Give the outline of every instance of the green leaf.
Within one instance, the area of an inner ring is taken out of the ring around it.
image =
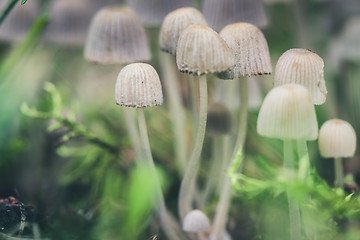
[[[24,5],[27,1],[28,0],[22,0],[21,5]]]

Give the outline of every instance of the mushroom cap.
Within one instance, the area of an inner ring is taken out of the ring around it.
[[[185,217],[183,221],[183,229],[184,231],[193,232],[204,232],[209,230],[210,229],[210,225],[208,217],[200,210],[195,209],[195,210],[190,211]]]
[[[325,122],[321,127],[319,133],[319,137],[318,141],[320,153],[323,157],[327,158],[334,157],[334,158],[341,157],[353,157],[355,153],[356,147],[356,134],[352,126],[347,122],[343,120],[337,119],[332,119]]]
[[[219,135],[226,134],[230,132],[232,127],[232,117],[230,112],[227,107],[223,104],[221,103],[210,103],[208,107],[207,117],[206,132],[209,135]]]
[[[121,106],[141,108],[144,107],[150,107],[160,105],[162,105],[163,101],[163,96],[161,84],[159,77],[155,69],[151,65],[144,63],[134,63],[126,66],[121,70],[117,78],[115,89],[115,96],[116,104]]]
[[[274,82],[274,86],[277,86],[285,84],[294,83],[302,85],[306,87],[309,91],[313,99],[313,103],[317,105],[323,104],[326,100],[327,91],[324,78],[324,63],[321,57],[315,53],[309,50],[297,48],[288,50],[281,55],[276,65],[275,71]]]
[[[140,61],[145,61],[149,60],[151,56],[144,28],[138,15],[131,9],[127,7],[115,6],[109,6],[103,8],[94,16],[89,29],[85,46],[85,57],[87,60],[104,64],[125,64]]]
[[[228,25],[221,30],[220,35],[225,41],[229,47],[233,52],[235,56],[235,68],[227,73],[228,77],[232,79],[233,78],[238,78],[241,76],[248,76],[255,75],[272,74],[272,68],[270,56],[267,42],[263,34],[259,28],[252,24],[243,22]]]
[[[176,60],[178,68],[181,72],[185,72],[196,75],[210,74],[224,71],[233,68],[235,64],[235,60],[233,54],[219,34],[210,28],[199,24],[194,24],[187,27],[181,34],[178,43],[176,54]]]
[[[26,6],[21,6],[20,3],[17,3],[12,10],[4,20],[0,26],[0,40],[12,42],[12,41],[17,42],[21,41],[31,27],[33,23],[38,15],[40,11],[40,5],[38,0],[27,1]],[[0,3],[0,9],[5,9],[5,6],[11,1],[2,0]]]
[[[192,6],[192,0],[127,0],[128,5],[137,11],[139,14],[143,23],[148,26],[160,26],[166,15],[170,12],[176,9],[183,7],[188,7]]]
[[[71,45],[75,45],[82,46],[85,42],[90,20],[95,12],[95,10],[91,3],[89,3],[89,0],[56,0],[51,2],[50,11],[51,20],[47,26],[45,32],[45,39],[51,42],[59,44]]]
[[[182,31],[187,27],[192,24],[199,24],[207,26],[206,20],[200,12],[194,8],[188,7],[186,8],[181,8],[173,11],[168,14],[165,18],[161,26],[159,38],[160,45],[160,49],[173,55],[176,55],[176,49],[179,38]]]
[[[268,23],[265,11],[264,6],[261,0],[203,0],[202,11],[210,27],[211,27],[217,31],[219,31],[225,26],[237,22],[248,22],[253,24],[261,28],[267,26]]]
[[[260,135],[272,138],[276,138],[284,140],[300,139],[313,140],[317,138],[318,125],[317,123],[315,111],[310,94],[306,88],[300,85],[294,84],[287,84],[273,88],[266,96],[259,112],[257,123],[257,130]]]

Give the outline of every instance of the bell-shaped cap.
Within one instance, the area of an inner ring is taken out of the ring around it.
[[[161,84],[159,77],[155,69],[151,65],[144,63],[134,63],[126,66],[121,70],[119,74],[116,82],[115,91],[115,99],[117,104],[121,106],[141,108],[144,107],[150,107],[160,105],[162,105],[163,101],[163,96]]]
[[[275,71],[274,82],[274,86],[277,86],[285,84],[293,83],[302,85],[308,89],[312,97],[314,104],[318,105],[323,104],[326,100],[327,91],[324,78],[324,63],[321,57],[315,53],[309,50],[303,49],[290,49],[281,55],[276,65]]]
[[[306,88],[297,84],[287,84],[281,86],[275,87],[267,94],[260,109],[257,122],[257,130],[260,135],[272,138],[276,138],[284,140],[300,139],[311,140],[315,140],[317,137],[318,126],[314,106],[310,94]]]
[[[261,0],[203,0],[202,11],[210,27],[211,27],[217,31],[219,31],[226,25],[238,22],[246,22],[251,23],[261,28],[266,27],[268,23],[265,11],[264,6]]]
[[[321,127],[319,133],[319,137],[318,141],[320,153],[323,157],[327,158],[334,157],[332,158],[343,157],[353,157],[355,153],[356,147],[356,134],[352,126],[347,122],[343,120],[337,119],[332,119],[325,122]]]
[[[18,42],[23,39],[35,20],[38,15],[40,11],[40,6],[38,0],[30,0],[24,5],[20,5],[20,2],[17,3],[12,10],[4,20],[0,26],[0,40],[11,42]],[[10,0],[0,0],[0,7],[1,11],[6,7]]]
[[[161,26],[159,38],[160,45],[160,49],[173,55],[176,55],[176,49],[177,45],[180,35],[185,28],[192,24],[199,24],[207,26],[206,21],[202,14],[197,10],[193,8],[187,7],[189,8],[181,8],[171,12],[166,16]]]
[[[235,56],[235,68],[227,73],[228,77],[225,77],[225,79],[239,78],[241,76],[245,76],[269,74],[272,73],[272,68],[270,56],[267,42],[261,30],[254,25],[249,23],[241,22],[228,25],[221,30],[220,35],[225,41],[229,47],[233,52]],[[225,75],[219,75],[220,78]]]
[[[50,8],[50,13],[51,19],[45,30],[45,39],[53,43],[65,45],[69,45],[82,46],[85,42],[90,20],[95,12],[94,8],[89,0],[52,0]]]
[[[231,113],[225,105],[221,103],[210,103],[208,107],[207,117],[206,132],[209,135],[220,135],[229,133],[231,131],[232,125]]]
[[[176,54],[176,60],[178,68],[181,72],[185,72],[196,75],[210,74],[225,71],[234,67],[235,63],[234,55],[233,54],[223,39],[215,31],[208,27],[198,24],[193,24],[186,28],[181,34],[178,43]]]
[[[144,28],[138,15],[131,9],[127,7],[115,6],[110,6],[101,9],[93,18],[88,33],[85,48],[85,57],[87,60],[104,64],[123,64],[149,60],[151,56]]]
[[[147,26],[160,26],[166,15],[172,11],[179,8],[186,7],[192,7],[192,0],[127,0],[127,4],[138,12],[141,19],[143,23]]]
[[[189,232],[204,232],[209,230],[210,229],[210,225],[208,217],[200,210],[196,210],[198,209],[188,212],[183,221],[183,230]]]

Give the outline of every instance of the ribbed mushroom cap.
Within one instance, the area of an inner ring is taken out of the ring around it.
[[[115,99],[117,104],[121,106],[141,108],[144,107],[150,107],[160,105],[162,105],[163,101],[163,97],[161,83],[158,75],[155,69],[151,65],[144,63],[134,63],[126,66],[121,70],[119,74],[116,82],[115,91]]]
[[[84,45],[90,20],[95,12],[94,8],[89,0],[55,0],[51,2],[50,13],[51,19],[45,31],[45,39],[51,42],[59,44],[72,45]]]
[[[356,134],[352,126],[347,122],[343,120],[337,119],[332,119],[325,122],[321,127],[319,133],[319,137],[318,141],[320,153],[323,157],[327,158],[334,157],[334,158],[341,157],[353,157],[355,153],[356,147]]]
[[[210,27],[211,27],[217,31],[219,31],[226,25],[238,22],[246,22],[251,23],[261,28],[267,26],[268,23],[265,11],[264,6],[261,0],[203,0],[202,11]]]
[[[186,28],[181,34],[178,43],[176,54],[176,60],[178,68],[181,72],[186,72],[191,74],[198,75],[222,72],[233,68],[235,64],[234,56],[223,39],[215,31],[208,27],[197,24],[193,24]]]
[[[211,103],[208,107],[207,119],[206,132],[209,135],[220,135],[229,133],[231,129],[232,125],[231,114],[227,107],[223,104],[219,103]]]
[[[192,7],[192,0],[127,0],[128,5],[134,9],[138,12],[141,19],[144,24],[148,26],[160,26],[166,15],[170,12],[176,9],[183,7]]]
[[[197,10],[193,8],[187,7],[189,8],[181,8],[169,13],[165,18],[161,26],[159,39],[160,43],[160,49],[173,55],[176,55],[176,49],[178,40],[182,31],[187,27],[192,24],[199,24],[207,26],[206,20],[201,13]]]
[[[10,41],[14,41],[16,42],[21,41],[31,27],[34,21],[39,13],[39,8],[40,8],[38,0],[31,0],[26,3],[26,5],[20,5],[20,3],[17,3],[9,14],[4,20],[0,27],[0,40]],[[2,0],[0,2],[0,6],[1,12],[5,7],[5,6],[11,1]]]
[[[326,99],[327,91],[324,78],[324,63],[321,57],[315,53],[311,51],[304,49],[290,49],[281,55],[276,65],[275,71],[274,82],[274,86],[277,86],[285,84],[294,83],[302,85],[306,87],[309,91],[313,99],[313,103],[317,105],[324,103]]]
[[[85,57],[87,60],[104,64],[124,64],[139,61],[145,61],[149,60],[151,56],[144,28],[138,15],[131,8],[116,6],[110,6],[102,9],[95,15],[91,23],[86,42],[85,49]]]
[[[249,23],[242,22],[228,25],[221,30],[220,35],[225,41],[229,47],[233,52],[235,56],[235,68],[232,70],[227,72],[228,78],[224,79],[240,78],[238,77],[243,76],[259,75],[268,74],[272,73],[272,68],[270,56],[267,42],[261,30],[254,25]]]
[[[210,225],[208,217],[200,210],[196,210],[198,209],[188,212],[183,221],[183,229],[184,231],[193,232],[202,232],[207,231],[210,229]]]
[[[257,123],[257,130],[260,135],[272,138],[276,138],[284,140],[299,139],[312,140],[316,139],[318,126],[315,111],[310,94],[306,88],[300,85],[294,84],[287,84],[278,87],[274,87],[266,96],[260,110]]]

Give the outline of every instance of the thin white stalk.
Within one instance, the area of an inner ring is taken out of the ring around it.
[[[198,109],[197,84],[193,76],[188,74],[187,76],[189,95],[189,101],[191,109],[191,114],[193,126],[194,126],[192,130],[193,140],[195,141],[197,129],[198,126],[194,124],[198,122]]]
[[[287,189],[287,194],[289,209],[290,231],[290,240],[300,240],[301,238],[301,220],[299,203],[297,201],[291,194],[292,193],[288,190]],[[291,140],[284,140],[284,145],[283,149],[284,153],[284,166],[283,164],[284,169],[288,175],[289,179],[293,179],[295,167],[294,160],[293,148]]]
[[[199,118],[196,135],[195,144],[183,178],[181,184],[179,196],[179,213],[182,221],[187,213],[192,210],[192,192],[194,188],[198,170],[200,165],[200,158],[205,134],[207,117],[207,106],[208,102],[207,91],[207,80],[205,75],[199,77],[200,95],[200,105]]]
[[[123,107],[124,119],[125,119],[126,129],[127,130],[130,137],[130,140],[132,145],[135,150],[136,154],[136,158],[142,160],[145,158],[141,149],[141,143],[139,137],[139,131],[136,125],[136,119],[133,114],[133,109],[127,108],[128,107]]]
[[[232,192],[230,179],[226,174],[225,177],[223,187],[220,196],[220,201],[217,206],[215,214],[214,222],[213,227],[213,234],[217,239],[221,239],[225,232]],[[231,166],[233,162],[236,157],[238,150],[243,148],[245,143],[247,126],[248,99],[248,92],[247,79],[243,78],[239,79],[240,91],[240,113],[239,120],[238,135],[233,152],[231,156],[231,159],[228,164],[227,169]]]
[[[343,168],[342,159],[338,157],[339,158],[334,158],[334,162],[335,176],[335,186],[342,188],[343,188],[344,184],[344,179]]]
[[[167,211],[159,180],[156,171],[155,166],[152,155],[149,141],[144,113],[142,108],[137,108],[139,129],[140,131],[140,136],[142,144],[142,149],[144,153],[145,159],[145,163],[149,165],[149,168],[152,172],[156,186],[156,197],[158,201],[158,211],[162,227],[163,230],[169,239],[174,239],[179,240],[186,239],[182,231],[170,214]]]
[[[169,110],[171,115],[172,121],[172,128],[174,135],[174,142],[175,158],[177,167],[180,171],[181,175],[184,173],[187,161],[186,157],[187,153],[186,130],[186,119],[184,107],[183,107],[179,84],[177,80],[176,70],[174,66],[174,58],[170,54],[164,53],[160,53],[160,61],[164,75],[163,80],[163,85],[167,94],[169,105]]]
[[[300,139],[302,140],[297,140],[297,146],[299,157],[299,169],[298,173],[299,179],[306,179],[310,174],[310,162],[307,145],[306,140],[304,140]]]

